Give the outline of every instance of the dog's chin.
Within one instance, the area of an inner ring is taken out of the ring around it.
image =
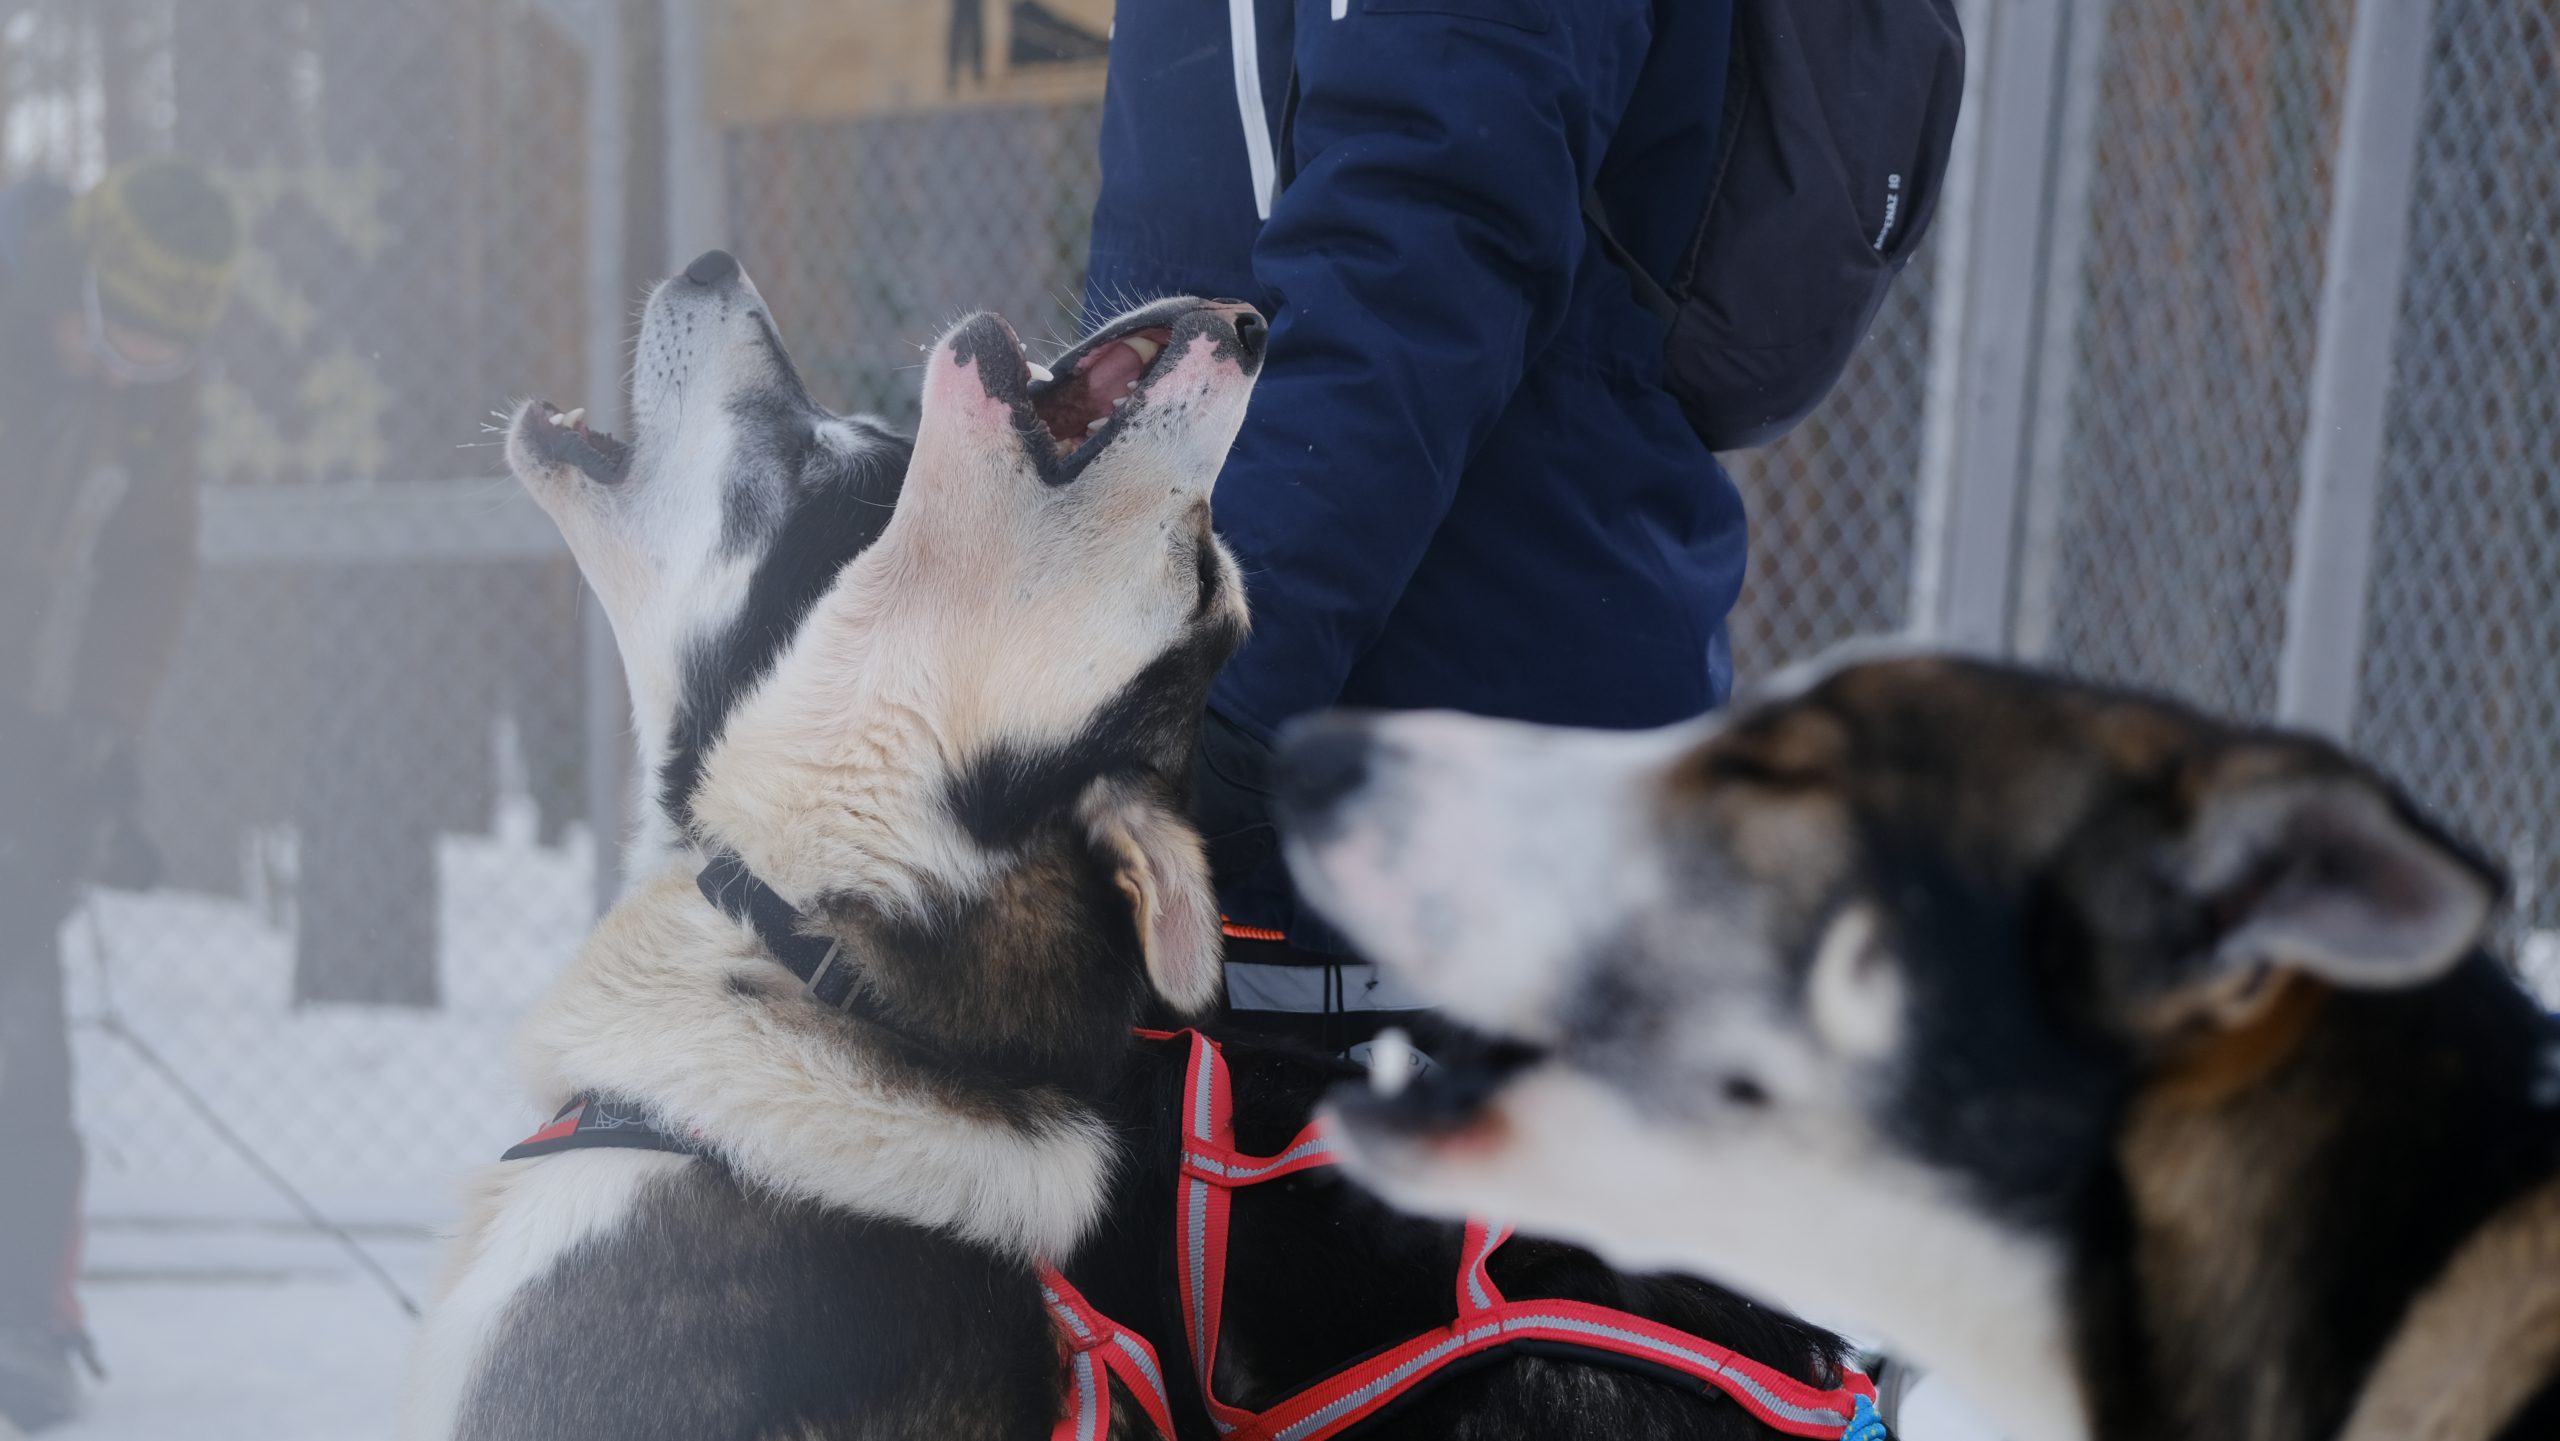
[[[508,425],[507,458],[519,480],[528,483],[575,476],[608,488],[620,486],[630,477],[632,457],[631,446],[613,434],[587,426],[583,409],[564,410],[536,398],[521,405]]]

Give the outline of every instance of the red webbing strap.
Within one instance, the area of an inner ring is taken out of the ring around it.
[[[1067,1371],[1066,1408],[1052,1431],[1052,1441],[1105,1441],[1109,1431],[1110,1399],[1107,1378],[1116,1375],[1137,1401],[1163,1441],[1172,1441],[1175,1433],[1159,1361],[1148,1341],[1098,1312],[1053,1266],[1038,1269],[1042,1293],[1058,1334]]]
[[[1541,1342],[1620,1355],[1689,1376],[1723,1394],[1780,1434],[1834,1441],[1850,1426],[1857,1397],[1873,1398],[1872,1384],[1853,1371],[1838,1390],[1812,1387],[1695,1336],[1610,1308],[1571,1301],[1503,1301],[1462,1315],[1450,1325],[1422,1335],[1293,1396],[1228,1433],[1228,1441],[1321,1441],[1365,1420],[1442,1369],[1471,1355],[1520,1342]]]
[[[1166,1041],[1186,1034],[1190,1043],[1183,1100],[1184,1153],[1178,1205],[1177,1267],[1186,1333],[1208,1411],[1228,1441],[1322,1441],[1357,1425],[1448,1366],[1476,1353],[1532,1341],[1621,1356],[1685,1375],[1725,1395],[1780,1434],[1833,1441],[1850,1427],[1858,1399],[1874,1400],[1874,1387],[1864,1375],[1849,1370],[1839,1388],[1818,1388],[1694,1335],[1612,1308],[1568,1301],[1507,1300],[1489,1275],[1489,1259],[1511,1235],[1509,1228],[1471,1220],[1465,1228],[1454,1321],[1346,1369],[1260,1413],[1225,1404],[1214,1394],[1214,1363],[1222,1311],[1232,1190],[1334,1162],[1331,1143],[1311,1124],[1276,1156],[1253,1156],[1235,1150],[1228,1072],[1217,1044],[1194,1032],[1150,1034]]]
[[[1505,1298],[1490,1277],[1488,1265],[1491,1256],[1512,1234],[1509,1226],[1495,1227],[1472,1218],[1466,1223],[1461,1266],[1456,1287],[1456,1309],[1460,1318],[1501,1305]]]

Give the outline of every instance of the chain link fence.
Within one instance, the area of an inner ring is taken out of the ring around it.
[[[503,1050],[508,1026],[573,951],[589,919],[580,601],[574,568],[497,466],[484,429],[492,408],[524,394],[584,395],[584,50],[559,13],[513,0],[410,6],[275,0],[39,0],[0,8],[0,149],[11,181],[51,178],[79,188],[126,159],[173,153],[200,164],[230,197],[245,238],[232,302],[195,375],[199,421],[186,437],[204,493],[203,571],[140,758],[145,825],[166,866],[156,893],[99,892],[65,933],[93,1211],[107,1218],[275,1214],[281,1203],[104,1024],[128,1024],[267,1159],[330,1206],[361,1218],[421,1221],[449,1213],[455,1176],[521,1120]]]
[[[2422,114],[2407,273],[2401,296],[2356,740],[2511,867],[2518,924],[2547,931],[2560,921],[2560,720],[2560,518],[2560,172],[2549,138],[2560,131],[2560,13],[2543,4],[2440,0]]]
[[[2095,675],[2175,689],[2213,707],[2258,714],[2272,711],[2320,285],[2321,241],[2351,8],[2317,0],[2119,0],[2106,8],[2083,275],[2060,279],[2080,288],[2068,428],[2057,473],[2028,481],[2053,487],[2052,659]]]
[[[175,151],[215,173],[248,223],[238,295],[200,373],[206,569],[142,759],[148,823],[168,862],[161,891],[100,894],[66,928],[95,1211],[107,1219],[278,1215],[278,1202],[101,1023],[122,1016],[276,1166],[348,1220],[407,1224],[451,1214],[454,1179],[529,1121],[508,1079],[507,1029],[585,934],[619,759],[572,568],[480,432],[489,410],[526,394],[607,404],[620,378],[603,371],[642,283],[669,264],[681,192],[697,191],[768,297],[815,393],[830,406],[912,420],[918,347],[964,310],[989,307],[1064,341],[1082,291],[1108,4],[845,6],[839,18],[781,0],[700,0],[701,57],[663,39],[688,0],[0,0],[0,159],[8,176],[89,181],[118,160]],[[1955,468],[1979,415],[1985,307],[2026,305],[2015,488],[1998,513],[2000,642],[2013,652],[2257,717],[2277,710],[2288,634],[2334,618],[2288,615],[2328,250],[2358,8],[2325,0],[1973,0],[1974,105],[1947,208],[1834,398],[1781,444],[1731,459],[1753,521],[1751,575],[1731,625],[1743,680],[1850,636],[1935,624],[1929,564],[1980,477]],[[2560,20],[2542,0],[2434,0],[2395,323],[2351,739],[2515,869],[2514,938],[2560,970],[2560,321]],[[2026,93],[2054,138],[2022,185],[1982,160],[1999,96]],[[2020,226],[2039,236],[2033,273],[1988,275],[1977,260]],[[666,100],[694,63],[707,70],[707,121]]]
[[[2070,381],[2059,465],[2035,477],[2055,515],[2040,606],[2041,658],[2084,673],[2158,687],[2246,716],[2274,713],[2286,629],[2338,623],[2338,617],[2287,615],[2323,286],[2355,8],[2309,0],[2112,0],[2104,7],[2087,206],[2079,272],[2054,276],[2080,317],[2067,351],[2044,364]],[[2560,18],[2532,0],[2439,0],[2433,17],[2396,309],[2360,676],[2347,738],[2515,870],[2511,933],[2530,944],[2560,921],[2553,819],[2560,812],[2560,692],[2546,667],[2560,628],[2552,561],[2560,556],[2560,251],[2560,176],[2546,141],[2560,115]]]

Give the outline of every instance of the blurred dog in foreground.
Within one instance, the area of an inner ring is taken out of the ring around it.
[[[1347,1166],[1393,1200],[1446,1214],[1489,1209],[1635,1264],[1682,1264],[1771,1298],[1862,1321],[1981,1401],[2019,1441],[2528,1440],[2560,1433],[2560,1032],[2480,945],[2499,880],[2375,773],[2318,738],[2223,724],[2172,703],[1975,662],[1910,656],[1815,669],[1717,718],[1648,735],[1573,733],[1441,715],[1316,719],[1284,744],[1283,814],[1300,883],[1360,944],[1491,1039],[1473,1055],[1390,1096],[1346,1093],[1336,1115]]]

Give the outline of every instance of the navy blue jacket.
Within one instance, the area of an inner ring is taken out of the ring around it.
[[[1745,525],[1738,494],[1662,385],[1661,328],[1587,230],[1580,197],[1596,185],[1622,239],[1649,268],[1669,272],[1704,199],[1726,66],[1731,0],[1119,0],[1112,45],[1086,306],[1097,319],[1130,298],[1177,292],[1248,299],[1275,320],[1268,361],[1241,438],[1215,493],[1216,526],[1243,563],[1255,621],[1252,640],[1216,684],[1211,706],[1258,738],[1320,706],[1441,707],[1555,723],[1634,728],[1691,716],[1723,700],[1731,677],[1723,622],[1744,577]],[[1279,134],[1294,61],[1299,92],[1292,126]]]

